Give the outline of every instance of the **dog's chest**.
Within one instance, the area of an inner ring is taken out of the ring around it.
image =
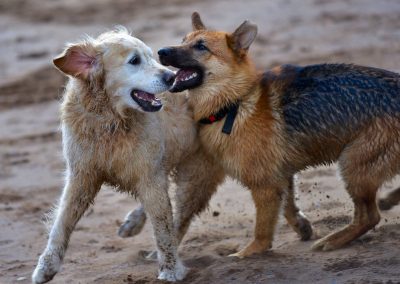
[[[202,127],[200,131],[201,142],[208,152],[215,157],[215,160],[221,164],[228,175],[239,180],[245,185],[249,187],[253,187],[264,186],[278,181],[279,173],[282,168],[283,155],[282,150],[282,142],[279,137],[271,127],[251,123],[245,124],[242,122],[237,121],[230,136],[221,132],[222,123],[216,123]]]
[[[87,158],[83,158],[90,162],[92,168],[102,173],[105,182],[116,187],[122,191],[134,193],[143,181],[152,177],[161,167],[164,150],[164,144],[161,139],[155,135],[146,139],[139,135],[114,135],[111,137],[104,136],[100,137],[95,141],[90,141],[90,143],[82,143],[87,145],[82,151]]]
[[[240,179],[242,170],[242,158],[243,152],[238,149],[237,144],[238,141],[234,139],[229,135],[225,134],[221,132],[222,123],[215,123],[212,125],[203,126],[200,131],[200,137],[203,147],[205,147],[206,151],[212,155],[223,167],[225,172],[229,175],[234,178]]]

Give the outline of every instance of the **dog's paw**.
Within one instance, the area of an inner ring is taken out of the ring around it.
[[[271,241],[267,240],[259,240],[255,239],[244,248],[238,252],[233,254],[230,254],[229,257],[233,257],[242,258],[250,256],[256,254],[262,253],[268,250],[272,247],[272,245]]]
[[[238,258],[241,259],[245,257],[245,256],[240,253],[241,252],[237,252],[235,253],[229,254],[228,257]]]
[[[389,200],[387,199],[380,199],[378,202],[378,206],[381,211],[385,211],[389,210],[394,206],[396,205],[394,204]]]
[[[41,283],[45,283],[51,280],[52,280],[55,275],[59,270],[62,262],[58,253],[53,252],[49,251],[51,252],[44,252],[40,257],[38,261],[38,263],[32,275],[32,283],[37,284]]]
[[[132,211],[125,217],[125,221],[124,222],[120,227],[118,231],[118,235],[123,238],[131,237],[136,235],[140,233],[142,230],[145,224],[146,220],[146,215],[142,206]]]
[[[185,267],[182,262],[178,261],[177,265],[176,266],[176,270],[175,268],[176,273],[175,273],[177,281],[178,280],[183,280],[187,274],[188,272],[188,268]]]
[[[157,261],[158,259],[158,253],[157,251],[153,251],[141,250],[138,253],[139,257],[147,261]]]
[[[331,243],[326,239],[324,238],[317,241],[312,245],[311,249],[314,251],[329,251],[335,249]]]
[[[333,233],[320,239],[313,244],[311,248],[312,250],[317,251],[330,251],[338,249],[344,246],[347,242],[343,241],[344,240],[341,235],[340,232],[338,233]]]
[[[304,214],[300,214],[301,218],[298,218],[298,233],[302,241],[307,241],[311,239],[313,235],[313,230],[312,226],[310,222],[305,216]]]
[[[172,282],[179,281],[184,279],[188,272],[188,269],[180,262],[179,261],[176,265],[174,270],[168,269],[164,269],[159,272],[158,279],[161,280]]]

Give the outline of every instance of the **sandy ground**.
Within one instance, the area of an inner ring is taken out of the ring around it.
[[[64,79],[51,65],[51,58],[60,52],[65,42],[75,40],[85,33],[95,35],[116,24],[124,24],[156,50],[161,46],[178,43],[190,27],[190,13],[195,10],[199,11],[208,26],[232,30],[246,18],[259,25],[259,35],[251,51],[260,67],[265,68],[282,63],[350,62],[400,71],[400,2],[396,0],[334,1],[323,0],[287,1],[183,1],[139,0],[135,1],[115,0],[62,1],[46,0],[0,0],[0,279],[0,283],[30,283],[30,276],[37,259],[46,242],[46,230],[42,220],[60,195],[63,179],[63,166],[59,128],[58,109]],[[241,260],[226,257],[251,240],[254,221],[254,208],[248,191],[229,179],[213,198],[208,211],[195,220],[181,247],[181,255],[191,271],[185,283],[400,283],[400,206],[382,214],[382,220],[377,228],[345,248],[332,252],[311,252],[312,241],[302,243],[282,219],[279,223],[273,250],[265,254]],[[140,257],[140,250],[151,250],[154,246],[151,227],[148,223],[143,232],[133,239],[121,239],[115,233],[126,212],[138,205],[131,197],[104,188],[95,203],[78,225],[72,237],[63,268],[52,283],[156,283],[157,265]],[[300,206],[309,217],[320,236],[339,228],[351,220],[352,206],[333,165],[328,168],[316,168],[300,174],[297,181]],[[383,195],[400,184],[400,179],[384,185],[379,194]]]

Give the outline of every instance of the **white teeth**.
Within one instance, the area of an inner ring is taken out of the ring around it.
[[[189,78],[190,79],[197,77],[197,73],[193,73]]]
[[[196,77],[197,77],[198,74],[196,72],[194,73],[193,73],[189,76],[181,79],[181,81],[187,81]]]
[[[160,105],[160,102],[155,100],[152,100],[151,103],[151,105],[156,106]]]

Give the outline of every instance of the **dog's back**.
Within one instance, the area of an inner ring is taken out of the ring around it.
[[[310,164],[335,161],[339,156],[348,143],[352,142],[361,135],[370,135],[369,145],[363,145],[366,147],[381,148],[380,142],[392,144],[397,141],[396,135],[400,126],[400,75],[395,73],[380,69],[353,65],[339,64],[321,64],[302,67],[289,65],[283,66],[273,72],[264,74],[264,86],[274,85],[279,87],[277,94],[280,109],[284,119],[287,138],[300,147],[296,147],[299,154],[307,154],[309,158],[305,163]],[[376,136],[385,136],[389,141],[378,140]]]
[[[353,65],[337,64],[322,64],[303,67],[285,67],[296,73],[295,77],[288,85],[283,94],[281,102],[286,124],[289,131],[298,131],[311,135],[328,133],[336,135],[350,131],[355,131],[376,117],[395,116],[400,116],[400,75],[395,73],[380,69]]]

